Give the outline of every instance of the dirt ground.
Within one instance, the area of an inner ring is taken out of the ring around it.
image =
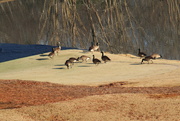
[[[30,121],[28,120],[36,121],[64,121],[69,120],[73,121],[84,120],[95,120],[99,121],[104,120],[111,120],[115,121],[122,120],[164,120],[168,121],[173,120],[178,120],[180,111],[180,86],[174,87],[123,87],[128,83],[122,82],[112,83],[104,85],[96,86],[72,86],[57,84],[46,82],[25,81],[21,80],[0,80],[0,121]],[[122,104],[127,106],[122,108]],[[119,113],[123,113],[125,115],[120,115]],[[60,105],[60,109],[56,107]],[[72,110],[68,113],[67,110]],[[31,113],[36,112],[36,115]],[[81,113],[86,113],[82,116]],[[116,111],[114,112],[114,118],[112,112]],[[151,114],[150,116],[149,111]]]
[[[176,87],[124,87],[122,86],[127,84],[122,82],[107,84],[109,85],[91,86],[71,86],[56,84],[30,81],[14,80],[0,80],[0,109],[8,109],[19,108],[25,106],[42,105],[40,104],[52,103],[60,101],[74,100],[73,99],[96,95],[115,94],[129,93],[134,94],[145,94],[149,95],[150,98],[154,98],[158,99],[163,98],[171,98],[176,97],[180,95],[180,86]]]

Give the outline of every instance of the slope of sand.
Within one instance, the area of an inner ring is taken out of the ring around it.
[[[127,84],[122,87],[167,87],[180,86],[180,62],[176,60],[166,60],[164,59],[154,60],[154,64],[140,64],[141,59],[132,55],[119,55],[104,53],[107,55],[113,60],[108,63],[96,66],[90,61],[86,63],[75,63],[72,69],[67,70],[63,63],[70,57],[77,57],[81,55],[88,55],[92,57],[91,53],[84,52],[81,50],[63,50],[59,56],[55,56],[55,59],[49,59],[46,55],[49,53],[45,53],[41,55],[32,56],[11,61],[5,62],[0,64],[0,79],[17,79],[56,83],[68,85],[79,85],[96,86],[116,82],[126,82]],[[180,118],[180,97],[178,93],[176,96],[169,96],[162,98],[159,93],[151,95],[144,93],[119,93],[115,94],[110,94],[86,96],[86,97],[46,104],[34,106],[18,108],[16,109],[0,109],[0,120],[3,121],[86,121],[127,121],[131,120],[152,121],[178,121]],[[95,56],[100,59],[101,55],[99,52],[94,52]]]

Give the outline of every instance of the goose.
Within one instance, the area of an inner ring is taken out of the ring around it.
[[[95,65],[97,65],[101,63],[102,62],[98,59],[94,57],[96,56],[93,55],[93,59],[92,60]]]
[[[70,60],[66,60],[65,64],[67,67],[67,69],[72,68],[72,62]]]
[[[55,53],[54,52],[50,52],[48,56],[52,59],[54,57]]]
[[[138,49],[139,51],[138,52],[138,56],[141,58],[146,57],[146,54],[145,53],[140,51],[140,48]]]
[[[61,49],[60,42],[58,42],[57,45],[59,47],[53,48],[55,54],[56,53],[58,55]]]
[[[109,61],[111,61],[111,59],[109,57],[105,56],[103,51],[101,51],[102,55],[101,58],[104,62],[105,63]]]
[[[53,48],[52,51],[47,55],[52,59],[53,58],[55,54]]]
[[[99,43],[97,41],[96,45],[94,45],[92,44],[90,48],[89,46],[89,51],[93,52],[98,50],[99,48]]]
[[[153,59],[162,58],[162,55],[154,53],[154,54],[151,55],[151,56]]]
[[[89,50],[90,52],[93,48],[94,44],[94,42],[91,42],[91,47],[90,45]]]
[[[141,63],[142,65],[143,61],[148,61],[148,65],[150,60],[153,64],[152,58],[153,59],[154,58],[150,56],[146,56],[146,57],[142,59]]]
[[[77,60],[79,60],[77,61],[82,60],[83,63],[85,61],[86,62],[91,58],[89,56],[83,55],[80,57],[79,56]]]
[[[75,64],[73,63],[78,61],[78,58],[71,57],[70,59],[69,57],[69,60],[72,64],[73,65]]]

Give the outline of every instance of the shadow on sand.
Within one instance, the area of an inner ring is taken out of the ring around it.
[[[133,64],[129,64],[132,65],[143,65],[140,63],[131,63]]]
[[[45,60],[49,60],[49,58],[38,58],[40,59],[35,59],[39,61]]]
[[[80,67],[92,67],[90,66],[83,65],[81,66],[77,66]]]
[[[55,69],[67,69],[62,67],[61,67],[59,68],[52,68]]]
[[[45,57],[49,55],[46,54],[41,54],[38,56]]]

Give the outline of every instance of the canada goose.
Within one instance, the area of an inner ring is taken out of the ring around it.
[[[143,59],[142,59],[141,63],[142,65],[143,61],[148,61],[148,65],[150,60],[153,64],[152,58],[153,59],[151,56],[150,56],[147,56]]]
[[[52,51],[47,55],[52,59],[53,58],[55,54],[53,48]]]
[[[72,68],[72,62],[70,60],[66,60],[65,64],[67,67],[67,69]]]
[[[91,42],[91,46],[89,47],[89,51],[91,51],[94,45],[94,42]]]
[[[76,62],[79,60],[73,57],[71,57],[70,59],[69,57],[69,60],[72,64],[73,66],[75,61]]]
[[[89,51],[93,52],[98,50],[99,48],[99,43],[97,41],[96,45],[91,45],[91,47],[89,47]]]
[[[53,48],[54,52],[54,53],[58,55],[61,49],[60,42],[58,42],[57,45],[59,47]]]
[[[78,61],[81,60],[82,60],[83,63],[84,61],[86,62],[91,58],[89,56],[83,55],[80,57],[78,57]]]
[[[111,59],[109,57],[105,56],[103,51],[101,51],[102,55],[101,58],[104,62],[105,63],[109,61],[111,61]]]
[[[139,51],[138,52],[138,56],[141,58],[145,57],[147,55],[145,53],[140,51],[140,48],[138,49]]]
[[[50,52],[48,56],[52,59],[54,57],[55,53],[54,52]]]
[[[93,59],[92,60],[95,65],[97,65],[101,63],[102,62],[98,59],[94,57],[96,56],[93,55]]]
[[[153,59],[162,58],[162,55],[154,53],[154,54],[151,55],[151,56]]]

